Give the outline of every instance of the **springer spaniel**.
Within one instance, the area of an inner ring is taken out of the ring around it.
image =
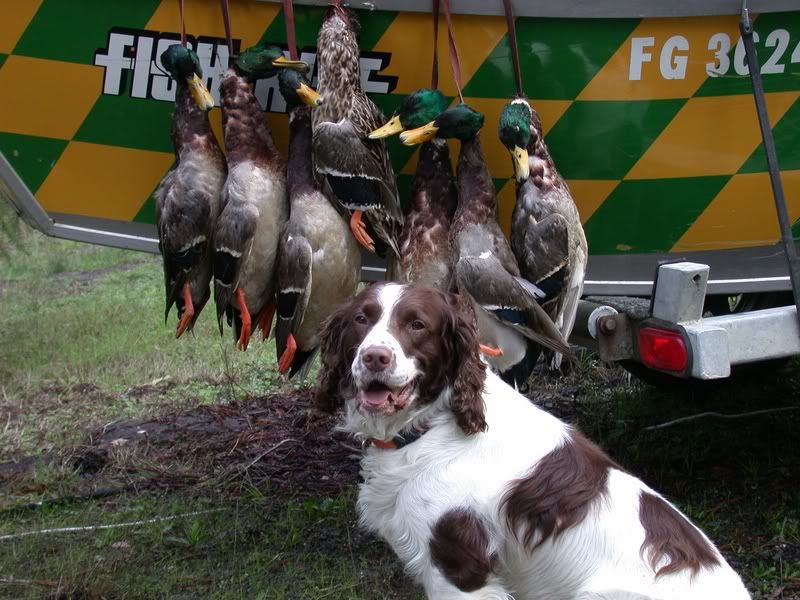
[[[384,284],[370,286],[330,317],[322,334],[322,365],[316,399],[321,409],[345,408],[343,428],[365,441],[358,505],[362,525],[383,537],[432,599],[508,599],[585,600],[616,599],[732,600],[750,598],[743,583],[709,539],[669,502],[620,467],[580,433],[534,405],[486,369],[480,357],[473,319],[458,305],[458,297],[427,287]]]

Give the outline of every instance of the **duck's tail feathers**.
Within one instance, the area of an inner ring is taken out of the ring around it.
[[[194,307],[195,311],[193,316],[188,326],[187,330],[193,333],[193,330],[198,318],[210,297],[210,288],[207,287],[202,298],[200,302],[196,303]]]
[[[183,285],[183,276],[170,281],[169,275],[165,270],[165,284],[166,292],[164,317],[165,325],[168,321],[169,313],[172,307],[179,299],[180,294],[179,293]]]
[[[296,375],[298,375],[301,381],[306,378],[313,364],[318,348],[315,348],[309,351],[302,351],[298,350],[295,355],[288,377],[291,379]]]
[[[501,378],[507,383],[522,393],[527,393],[528,382],[542,352],[542,346],[532,341],[528,340],[526,353],[522,360],[504,372],[500,374]]]
[[[226,313],[231,301],[235,286],[240,261],[240,257],[227,250],[223,250],[217,249],[214,254],[213,261],[214,285],[214,298],[216,309],[216,315],[221,335],[223,333],[222,316]]]
[[[527,324],[511,323],[507,324],[521,333],[530,340],[555,352],[559,352],[573,359],[574,355],[570,346],[553,322],[540,306],[535,305],[535,308],[530,309],[528,315]]]
[[[183,259],[176,253],[165,251],[160,243],[159,245],[162,249],[163,267],[165,286],[165,311],[164,315],[166,324],[170,310],[174,304],[180,300],[180,294],[186,279],[186,275],[189,270],[194,267],[196,261],[189,262]]]
[[[277,303],[275,333],[277,356],[278,361],[285,351],[289,334],[296,333],[303,321],[306,307],[308,303],[312,280],[312,258],[313,250],[307,239],[301,236],[283,235],[280,251],[277,276],[278,282]]]
[[[367,213],[367,231],[375,242],[376,254],[382,258],[395,258],[400,259],[400,252],[397,240],[399,236],[402,225],[402,221],[396,222],[391,216],[371,213]]]

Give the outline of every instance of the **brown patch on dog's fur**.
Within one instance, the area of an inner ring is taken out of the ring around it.
[[[536,548],[550,537],[556,537],[565,530],[581,522],[586,516],[592,502],[606,491],[609,468],[617,467],[603,451],[577,431],[571,431],[569,439],[560,447],[552,451],[540,461],[529,475],[514,482],[501,501],[501,508],[505,509],[508,527],[516,535],[522,533],[524,545],[531,546],[537,531],[540,537],[532,547]]]
[[[484,586],[493,570],[494,557],[490,555],[488,532],[477,514],[469,509],[460,508],[449,511],[439,518],[432,530],[432,536],[429,543],[432,561],[450,582],[461,591],[469,592],[479,589]]]
[[[664,557],[669,559],[668,563],[657,570],[656,577],[685,569],[690,569],[694,575],[700,568],[718,566],[720,562],[712,547],[699,531],[684,517],[664,500],[656,495],[643,491],[640,495],[639,519],[646,533],[641,550],[642,554],[647,553],[647,559],[653,570]]]

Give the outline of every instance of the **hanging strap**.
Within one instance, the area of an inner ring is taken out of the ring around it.
[[[511,0],[504,0],[504,6],[508,32],[516,89],[517,96],[522,97],[524,96],[517,40],[515,22]]]
[[[438,89],[438,36],[439,22],[440,0],[432,0],[433,30],[433,52],[432,67],[431,88],[435,90]]]
[[[232,61],[234,57],[233,42],[231,32],[229,12],[228,4],[228,0],[221,0],[221,7],[224,24],[227,43],[228,48],[229,52],[229,60]]]
[[[297,46],[294,22],[293,5],[291,0],[284,0],[283,5],[288,49],[292,60],[299,60],[299,55]]]
[[[184,0],[179,0],[179,10],[181,29],[181,45],[186,47],[187,43],[186,29],[185,25],[184,10]]]
[[[461,76],[460,61],[452,25],[450,8],[450,4],[449,0],[443,0],[444,11],[448,29],[448,37],[450,57],[451,66],[454,82],[456,86],[461,103],[465,103],[462,92]]]

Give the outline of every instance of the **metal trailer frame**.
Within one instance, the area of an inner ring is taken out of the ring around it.
[[[642,361],[637,344],[637,331],[645,327],[677,332],[682,336],[688,352],[687,365],[685,371],[668,373],[676,378],[709,380],[729,377],[734,366],[800,355],[800,327],[795,306],[787,306],[707,318],[702,317],[709,273],[709,266],[688,262],[678,262],[660,266],[652,300],[592,297],[581,301],[573,342],[597,350],[601,359],[608,362]]]

